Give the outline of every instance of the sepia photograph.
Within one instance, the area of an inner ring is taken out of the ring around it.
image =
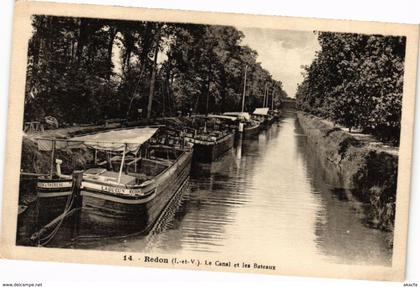
[[[3,209],[2,255],[9,258],[223,271],[400,281],[404,279],[405,265],[418,36],[418,25],[354,22],[353,26],[341,21],[222,14],[205,17],[199,13],[95,6],[95,12],[80,5],[19,2],[15,8],[15,35],[13,53]]]

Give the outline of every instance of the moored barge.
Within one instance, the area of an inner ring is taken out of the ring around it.
[[[57,199],[61,198],[66,197],[72,194],[73,184],[72,177],[70,176],[55,173],[54,175],[50,176],[42,176],[38,177],[36,186],[37,194],[38,198],[42,199],[46,199],[48,198],[53,199]],[[59,166],[59,163],[56,165]],[[59,160],[56,161],[60,162]]]
[[[243,134],[242,138],[246,139],[251,138],[259,134],[261,128],[261,124],[259,121],[251,119],[251,117],[249,113],[245,112],[225,112],[223,115],[229,116],[236,117],[238,122],[239,122],[239,127],[238,132]]]
[[[51,152],[50,159],[51,163],[49,175],[42,175],[37,178],[36,189],[38,198],[43,199],[56,199],[65,202],[67,197],[72,193],[73,182],[72,181],[72,176],[68,175],[62,174],[61,169],[62,160],[56,158],[56,154],[57,150],[62,148],[67,145],[65,140],[55,139],[43,139],[41,138],[37,140],[38,151],[43,152]],[[54,171],[54,161],[56,166]]]
[[[263,128],[267,128],[272,122],[271,121],[272,116],[269,116],[269,108],[256,108],[253,113],[252,115],[253,119],[259,121],[261,125]]]
[[[178,147],[161,144],[166,141],[159,138],[150,139],[158,129],[146,128],[131,129],[129,134],[124,131],[113,131],[112,134],[107,133],[97,134],[92,137],[88,136],[78,138],[99,151],[118,153],[111,160],[107,167],[98,166],[84,171],[81,187],[81,195],[83,199],[83,208],[87,213],[90,220],[94,223],[112,228],[119,227],[126,227],[133,228],[137,232],[147,232],[153,225],[165,207],[184,184],[189,175],[193,150],[187,145],[182,145]]]
[[[236,126],[234,123],[236,119],[235,117],[224,116],[220,115],[209,115],[205,116],[195,116],[193,121],[202,121],[201,125],[193,129],[193,133],[186,134],[186,139],[193,143],[193,160],[198,162],[209,163],[217,160],[234,146]]]
[[[217,135],[220,137],[212,136],[200,137],[194,138],[194,151],[193,156],[194,160],[201,162],[206,162],[208,163],[216,160],[224,154],[233,147],[234,143],[234,133],[224,133],[226,134]]]
[[[71,175],[66,175],[61,172],[61,168],[62,160],[58,158],[57,159],[59,151],[66,148],[67,144],[66,140],[58,139],[47,139],[41,138],[37,140],[38,152],[46,152],[50,153],[50,169],[49,174],[45,174],[37,176],[35,190],[36,188],[36,195],[38,203],[38,223],[40,224],[47,223],[62,213],[65,209],[70,208],[72,204],[73,184],[73,180]]]
[[[259,122],[255,121],[251,122],[249,122],[245,124],[243,132],[243,137],[244,139],[248,139],[254,137],[258,135],[261,129],[261,125]]]

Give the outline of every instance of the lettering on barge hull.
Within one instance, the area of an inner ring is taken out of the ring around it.
[[[144,195],[144,194],[141,188],[128,188],[113,186],[99,184],[88,182],[83,182],[82,185],[82,189],[84,188],[90,190],[107,192],[112,194],[131,195]]]
[[[68,188],[72,187],[72,182],[70,181],[68,182],[38,182],[37,185],[38,188],[47,189],[55,189],[64,188]]]

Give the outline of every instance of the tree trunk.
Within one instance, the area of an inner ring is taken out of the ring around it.
[[[133,36],[132,36],[130,31],[126,31],[128,32],[124,33],[124,40],[125,52],[123,62],[123,71],[125,74],[129,74],[130,70],[130,61],[132,50],[133,50],[134,42]]]
[[[109,81],[112,70],[112,56],[114,40],[118,31],[116,28],[110,28],[112,29],[110,33],[110,37],[108,45],[108,56],[109,70],[107,76]]]
[[[160,44],[160,32],[159,30],[156,34],[155,39],[155,43],[154,60],[152,68],[152,72],[151,76],[149,94],[148,102],[147,115],[147,119],[150,119],[152,110],[153,97],[154,91],[156,73],[157,65],[157,58],[159,50]]]
[[[147,56],[150,50],[152,40],[152,36],[151,29],[152,24],[147,24],[145,31],[140,44],[142,44],[142,51],[140,55],[140,72],[138,76],[138,79],[135,85],[134,84],[134,89],[130,91],[133,97],[135,96],[137,91],[139,87],[139,85],[142,79],[142,76],[144,72],[147,60]],[[127,111],[127,115],[128,113],[130,111]]]
[[[170,82],[169,80],[171,75],[170,74],[170,69],[169,66],[166,72],[165,81],[165,88],[163,92],[162,90],[162,94],[164,98],[164,100],[166,96],[166,101],[163,102],[167,105],[164,106],[165,110],[164,109],[164,114],[165,116],[166,112],[166,106],[169,107],[167,109],[170,113],[169,109],[170,105]]]
[[[131,110],[132,103],[139,87],[145,67],[147,59],[147,52],[148,54],[150,48],[151,34],[151,24],[150,24],[146,26],[145,32],[142,38],[141,44],[143,44],[142,51],[141,55],[140,56],[141,61],[140,64],[140,72],[138,76],[138,79],[133,89],[130,89],[131,99],[127,111],[126,115],[127,119],[129,118],[129,114]]]
[[[87,22],[85,19],[81,18],[80,21],[79,29],[79,33],[77,42],[76,59],[77,64],[79,67],[83,54],[83,49],[85,44],[85,40],[87,27]]]

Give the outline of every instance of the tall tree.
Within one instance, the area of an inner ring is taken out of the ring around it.
[[[351,129],[355,127],[377,136],[378,138],[398,144],[400,131],[401,104],[403,83],[405,48],[405,37],[320,32],[317,37],[322,48],[310,66],[306,67],[306,75],[304,80],[298,88],[297,97],[297,103],[300,108],[316,115],[328,118]]]

